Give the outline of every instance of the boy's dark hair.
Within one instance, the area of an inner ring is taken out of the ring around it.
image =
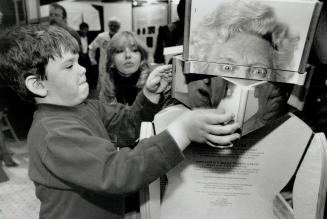
[[[87,23],[83,22],[79,25],[79,29],[86,28],[87,28],[88,30],[89,26]]]
[[[35,95],[28,91],[25,86],[25,80],[28,76],[33,75],[37,77],[38,79],[43,80],[47,78],[45,70],[50,58],[61,57],[63,52],[71,52],[74,54],[78,54],[79,48],[77,41],[65,30],[57,26],[39,24],[35,25],[17,26],[5,31],[0,37],[0,76],[24,101],[34,102]]]

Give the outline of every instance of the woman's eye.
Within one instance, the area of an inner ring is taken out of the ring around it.
[[[262,67],[253,67],[251,71],[251,75],[255,77],[261,78],[265,78],[267,77],[267,73],[268,73],[267,69]]]
[[[123,53],[125,51],[122,49],[116,49],[116,51],[114,52],[119,53]]]
[[[221,70],[228,72],[234,71],[233,70],[233,66],[228,64],[222,64],[221,66]]]
[[[138,46],[133,46],[129,47],[130,51],[134,52],[138,52],[139,51],[137,47]]]

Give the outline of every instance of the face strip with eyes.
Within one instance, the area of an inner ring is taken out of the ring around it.
[[[268,41],[258,36],[253,34],[242,33],[238,33],[224,43],[218,43],[213,47],[212,51],[209,55],[208,61],[210,62],[219,63],[215,70],[221,72],[224,76],[227,73],[234,74],[235,77],[249,78],[266,79],[273,77],[273,73],[271,69],[273,69],[273,49]]]
[[[250,76],[260,79],[264,79],[265,77],[269,77],[272,72],[273,64],[273,49],[268,41],[253,34],[240,33],[236,34],[225,43],[217,43],[213,48],[209,56],[209,62],[220,63],[215,69],[207,69],[207,71],[218,70],[226,75],[226,73],[234,74],[236,76],[246,78]],[[206,75],[198,76],[189,81],[188,86],[190,103],[192,107],[217,107],[222,99],[226,94],[227,90],[227,83],[220,77],[214,77]]]

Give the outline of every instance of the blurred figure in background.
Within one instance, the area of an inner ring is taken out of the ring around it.
[[[176,21],[167,25],[159,27],[158,33],[157,42],[154,54],[154,62],[157,63],[165,63],[165,59],[163,53],[164,48],[167,47],[175,46],[179,45],[183,45],[184,22],[185,6],[185,0],[180,0],[180,1],[177,7],[177,13],[179,18],[180,19]]]
[[[88,54],[88,47],[90,43],[90,41],[88,35],[89,29],[89,25],[86,23],[84,22],[80,24],[79,28],[79,32],[78,32],[80,36],[82,48],[81,57],[79,57],[79,60],[82,65],[87,68],[90,64],[90,62]]]
[[[0,166],[2,165],[2,161],[8,167],[14,167],[19,165],[14,161],[12,157],[12,153],[9,151],[5,141],[5,137],[2,131],[3,129],[3,125],[2,121],[3,119],[4,113],[1,109],[0,112]]]
[[[11,167],[17,166],[18,165],[12,158],[11,154],[8,150],[7,146],[5,142],[5,137],[2,131],[3,130],[3,126],[2,121],[4,115],[4,111],[1,108],[5,107],[4,106],[0,106],[0,166],[2,165],[2,161],[4,162],[6,166]],[[0,31],[3,27],[2,26],[2,22],[3,14],[0,10]],[[2,94],[3,92],[2,85],[1,84],[0,91]],[[3,97],[1,95],[1,101],[3,101]],[[3,105],[2,103],[1,105]]]
[[[309,91],[306,103],[305,104],[303,112],[303,119],[312,127],[315,132],[323,132],[327,135],[327,39],[327,0],[321,1],[324,3],[322,8],[314,37],[310,55],[309,59],[309,63],[316,67],[315,68],[314,73],[312,77]]]
[[[79,59],[80,65],[81,65],[86,68],[86,75],[89,86],[91,92],[96,88],[97,82],[98,77],[97,70],[92,68],[91,67],[89,56],[88,54],[89,50],[89,46],[92,41],[92,39],[89,35],[89,26],[86,22],[82,22],[79,27],[79,31],[78,32],[80,36],[82,49]]]
[[[108,44],[111,38],[119,31],[121,24],[119,19],[114,17],[108,20],[108,25],[109,31],[104,32],[97,35],[97,36],[92,42],[89,46],[89,55],[90,61],[92,66],[97,65],[99,70],[98,75],[97,89],[99,89],[99,84],[103,82],[106,72],[107,52],[107,50]],[[97,62],[96,57],[96,51],[99,47],[100,51],[100,54],[99,63]]]
[[[3,27],[1,26],[3,26],[2,22],[3,14],[0,10],[0,31]]]
[[[67,25],[67,13],[64,7],[61,5],[57,3],[53,3],[50,5],[49,12],[49,21],[50,25],[56,25],[63,28],[69,32],[77,41],[79,45],[80,51],[82,51],[82,47],[80,38],[78,32],[73,29]]]

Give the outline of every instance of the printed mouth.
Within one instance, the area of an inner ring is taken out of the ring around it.
[[[206,98],[209,98],[209,94],[206,90],[200,89],[198,91],[200,95]]]
[[[202,89],[198,90],[199,97],[199,101],[203,102],[201,103],[202,107],[210,106],[211,105],[211,101],[210,96],[208,91]]]

